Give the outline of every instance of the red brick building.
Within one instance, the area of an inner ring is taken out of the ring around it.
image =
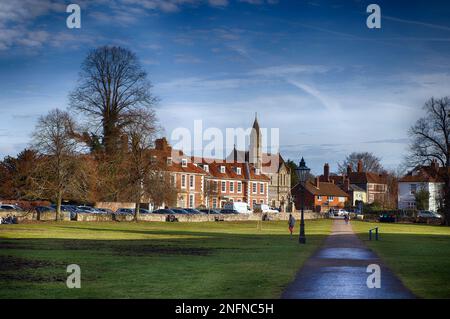
[[[203,206],[214,208],[221,208],[225,203],[230,201],[239,202],[245,202],[249,204],[252,210],[255,203],[259,203],[268,204],[268,187],[270,178],[262,173],[253,165],[248,163],[230,162],[217,159],[211,159],[197,158],[184,155],[182,151],[172,149],[165,138],[157,139],[152,155],[165,165],[162,169],[169,172],[178,192],[177,197],[177,207],[192,208]]]
[[[314,181],[307,181],[305,184],[305,209],[309,209],[318,212],[327,212],[331,208],[344,208],[345,203],[348,199],[348,194],[332,182],[322,182],[318,176]],[[295,198],[295,204],[297,209],[301,209],[302,190],[303,188],[299,183],[293,187],[292,192]]]

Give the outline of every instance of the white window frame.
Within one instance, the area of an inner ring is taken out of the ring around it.
[[[328,202],[330,202],[334,201],[334,197],[336,196],[328,196]]]
[[[226,181],[221,181],[221,193],[226,193],[226,188],[227,190],[226,185]]]
[[[322,201],[322,196],[320,195],[318,195],[317,198],[318,201]]]
[[[234,181],[230,181],[229,184],[229,189],[230,193],[234,193]]]
[[[264,194],[265,186],[264,188],[264,183],[260,183],[259,188],[260,194]]]
[[[252,192],[253,194],[257,194],[257,183],[256,182],[252,182]]]
[[[241,168],[239,167],[237,167],[236,170],[237,175],[241,175],[242,173]]]
[[[187,167],[187,159],[184,159],[184,157],[181,161],[182,167]]]
[[[189,188],[191,189],[195,189],[195,175],[190,175],[189,178]]]
[[[182,174],[181,177],[181,188],[186,188],[186,175]]]
[[[203,168],[205,172],[209,172],[209,167],[206,163],[203,167]]]
[[[226,173],[226,169],[225,166],[220,166],[220,173],[225,174]]]
[[[239,181],[237,183],[237,193],[242,193],[242,183],[243,182]]]

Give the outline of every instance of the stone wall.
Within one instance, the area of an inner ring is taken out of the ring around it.
[[[263,213],[255,213],[253,214],[201,214],[195,215],[175,214],[175,216],[179,222],[201,222],[214,221],[218,219],[225,221],[257,221],[262,219]],[[133,215],[117,214],[101,214],[81,213],[76,215],[76,221],[89,222],[103,222],[114,221],[125,222],[133,220]],[[55,212],[44,212],[39,214],[26,212],[12,212],[0,212],[0,217],[6,217],[8,214],[17,216],[19,222],[27,220],[51,221],[55,221]],[[165,214],[140,214],[139,221],[157,222],[165,222],[166,216]],[[287,221],[289,217],[289,213],[267,213],[269,220],[283,220]],[[311,212],[305,212],[305,219],[314,219],[323,218],[322,214]],[[67,212],[63,212],[63,221],[70,221],[70,214]],[[291,213],[298,222],[300,219],[300,213]]]
[[[5,218],[9,215],[16,216],[18,220],[18,222],[25,221],[39,220],[40,221],[54,221],[55,219],[55,212],[42,212],[38,214],[36,211],[25,211],[27,212],[19,211],[1,211],[0,213],[0,217]],[[65,221],[70,221],[70,214],[67,212],[62,212],[64,222]]]

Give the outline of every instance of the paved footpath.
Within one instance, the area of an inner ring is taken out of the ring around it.
[[[393,299],[416,298],[402,283],[382,262],[379,257],[362,242],[354,233],[350,224],[345,224],[344,220],[334,220],[330,236],[326,238],[322,247],[312,256],[308,259],[298,273],[295,279],[283,293],[282,298],[289,299]],[[369,275],[366,271],[368,264],[378,264],[381,269],[381,288],[368,288],[366,282]]]

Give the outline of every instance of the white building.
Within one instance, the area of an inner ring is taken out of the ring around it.
[[[421,166],[414,169],[399,180],[398,187],[398,209],[416,209],[416,202],[415,195],[418,191],[423,190],[427,191],[429,195],[428,209],[434,211],[438,210],[440,201],[442,197],[442,190],[444,184],[440,175],[443,169],[439,167],[438,163],[435,161],[429,166]]]

